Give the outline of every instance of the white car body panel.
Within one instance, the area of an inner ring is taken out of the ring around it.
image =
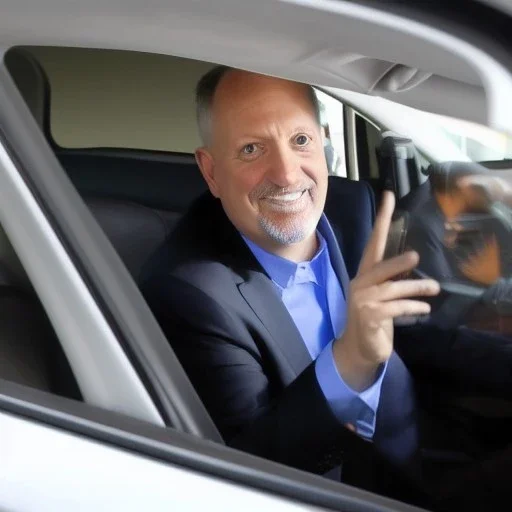
[[[208,476],[203,475],[123,450],[107,446],[91,440],[0,412],[0,510],[19,512],[121,511],[125,512],[198,511],[240,512],[241,508],[248,512],[274,511],[287,512],[297,512],[321,509],[305,505]]]

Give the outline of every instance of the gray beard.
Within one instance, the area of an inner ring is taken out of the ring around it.
[[[268,236],[277,243],[284,246],[291,245],[303,241],[306,237],[306,233],[303,227],[292,226],[278,227],[266,218],[260,215],[258,220],[261,227]]]

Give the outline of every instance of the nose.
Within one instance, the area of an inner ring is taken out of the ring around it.
[[[301,167],[300,160],[298,156],[292,149],[285,145],[277,146],[273,148],[270,159],[267,174],[267,179],[276,185],[284,188],[294,185],[298,180],[302,172]]]

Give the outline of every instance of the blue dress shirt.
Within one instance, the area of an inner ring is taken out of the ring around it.
[[[358,434],[369,441],[373,438],[382,382],[388,363],[383,365],[375,383],[363,392],[357,393],[344,382],[335,365],[331,344],[343,333],[346,321],[346,301],[342,286],[332,266],[329,254],[340,249],[327,219],[324,214],[320,220],[317,232],[319,243],[319,249],[311,261],[296,263],[265,251],[244,236],[247,245],[275,285],[287,309],[299,331],[315,365],[316,376],[321,389],[332,410],[340,422],[354,426]]]

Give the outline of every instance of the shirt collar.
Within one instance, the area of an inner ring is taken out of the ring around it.
[[[290,286],[306,282],[312,282],[316,284],[323,285],[325,264],[328,257],[328,245],[324,233],[329,238],[328,230],[331,227],[323,214],[317,229],[317,235],[319,242],[319,246],[315,255],[311,260],[297,263],[268,252],[263,249],[243,235],[241,235],[245,242],[260,264],[275,284],[276,283],[282,290]]]

